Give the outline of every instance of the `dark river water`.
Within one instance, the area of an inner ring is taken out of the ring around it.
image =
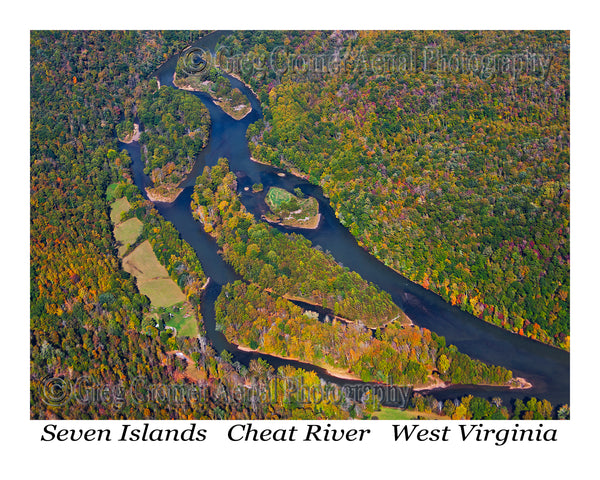
[[[182,184],[184,190],[173,204],[155,203],[156,207],[166,220],[172,222],[181,235],[195,250],[206,274],[211,280],[203,301],[202,312],[208,337],[217,351],[229,350],[240,363],[247,364],[253,358],[263,358],[275,367],[286,364],[314,371],[326,380],[341,384],[361,383],[330,377],[323,369],[299,362],[284,360],[267,355],[244,352],[229,344],[221,333],[215,330],[214,302],[225,284],[240,278],[217,253],[217,244],[193,218],[190,209],[190,199],[196,177],[206,165],[213,167],[221,157],[228,157],[230,168],[238,176],[238,191],[246,208],[258,219],[267,208],[263,201],[265,193],[271,185],[291,190],[298,187],[306,194],[318,199],[322,220],[317,230],[290,229],[278,226],[281,231],[296,231],[331,253],[336,260],[389,293],[393,299],[418,326],[427,328],[446,338],[447,343],[456,345],[460,351],[487,363],[500,365],[512,370],[514,375],[526,378],[534,387],[526,390],[512,390],[500,387],[461,385],[428,391],[439,400],[452,399],[471,394],[489,399],[498,396],[507,404],[517,398],[530,398],[547,399],[555,406],[569,403],[570,381],[570,357],[569,353],[524,337],[519,336],[483,321],[449,304],[437,295],[412,282],[386,266],[359,246],[347,229],[339,222],[320,188],[280,170],[251,161],[245,134],[248,126],[262,116],[259,101],[245,85],[233,77],[228,77],[234,87],[239,88],[250,100],[253,111],[239,122],[225,114],[205,93],[187,92],[199,97],[209,110],[212,121],[209,144],[199,155],[191,173]],[[119,144],[128,151],[132,158],[135,183],[141,188],[150,182],[143,173],[139,143]],[[172,81],[177,59],[175,55],[154,73],[162,84],[173,87]],[[195,44],[206,50],[213,50],[222,31],[203,38]],[[255,183],[263,183],[264,191],[257,194],[243,189]]]

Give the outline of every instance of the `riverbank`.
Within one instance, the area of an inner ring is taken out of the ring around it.
[[[529,389],[533,387],[533,384],[529,382],[525,379],[521,377],[514,377],[514,379],[512,379],[518,383],[515,385],[511,385],[510,387],[511,391],[513,389]]]
[[[230,342],[234,346],[241,351],[262,354],[288,361],[300,362],[323,369],[329,375],[338,379],[343,380],[360,381],[366,383],[370,383],[369,381],[366,382],[356,375],[344,369],[332,367],[330,365],[315,363],[311,363],[299,358],[279,355],[262,351]],[[415,392],[426,392],[444,389],[451,387],[459,387],[463,384],[454,384],[450,382],[445,382],[438,377],[431,374],[427,376],[431,383],[415,386],[411,389]],[[480,386],[506,387],[508,385],[480,384],[475,385]],[[523,385],[532,385],[518,376],[519,380],[523,381]],[[511,385],[510,389],[524,389],[530,387],[512,387]],[[381,384],[373,381],[371,383]],[[384,383],[381,385],[388,385],[390,384]]]
[[[322,216],[319,212],[317,215],[312,217],[310,220],[313,220],[309,223],[304,224],[300,223],[289,224],[281,221],[277,221],[271,220],[264,215],[261,218],[267,222],[267,223],[272,224],[298,229],[314,230],[318,229],[322,219]]]
[[[508,388],[508,390],[526,390],[532,388],[533,384],[521,377],[514,377],[504,384],[483,383],[471,384],[456,384],[444,381],[437,377],[430,375],[430,378],[436,382],[431,386],[421,386],[413,388],[413,391],[418,392],[428,392],[436,390],[446,389],[452,387],[472,386],[481,387],[493,387]]]
[[[200,92],[209,95],[215,104],[219,106],[223,111],[226,114],[233,119],[239,121],[243,119],[252,112],[252,108],[250,104],[246,105],[245,104],[231,105],[231,104],[228,98],[220,97],[215,96],[211,88],[214,83],[209,81],[202,82],[203,88],[198,88],[194,87],[189,84],[185,84],[177,80],[177,74],[174,73],[172,82],[175,87],[181,90],[184,90],[192,92]]]
[[[305,298],[287,294],[282,295],[282,297],[288,300],[293,302],[295,301],[317,307],[322,310],[329,310],[323,308],[322,304],[306,299]],[[334,314],[332,311],[331,314],[327,313],[332,320],[336,320],[348,324],[356,324],[359,322]],[[382,328],[396,320],[402,313],[401,314],[386,322],[380,326],[374,327],[370,327],[363,324],[364,327],[374,331],[378,328]],[[266,288],[265,291],[272,293],[272,289]],[[400,323],[403,325],[412,326],[412,323],[408,324]]]
[[[258,95],[249,84],[248,84],[238,75],[234,73],[225,73],[225,75],[228,75],[234,78],[244,85],[248,90],[250,90],[255,97],[258,98]]]
[[[168,203],[172,203],[176,200],[183,190],[182,188],[178,187],[170,187],[163,186],[159,187],[146,187],[145,189],[148,199],[153,202]]]
[[[442,380],[438,377],[434,377],[432,374],[427,377],[434,382],[433,385],[427,385],[423,386],[413,387],[413,391],[418,392],[427,390],[434,390],[446,388],[452,384],[450,382],[446,382]]]
[[[124,139],[118,138],[119,141],[126,144],[131,144],[132,142],[139,141],[140,137],[140,130],[139,125],[138,123],[134,123],[134,130],[132,134],[127,135]]]
[[[313,366],[318,367],[326,371],[327,374],[341,380],[354,380],[361,381],[360,377],[342,369],[329,366],[330,365],[313,364],[301,359],[292,357],[279,355],[262,351],[230,342],[233,345],[238,349],[245,352],[249,352],[266,355],[284,360],[305,363],[309,366]]]
[[[309,176],[292,167],[285,165],[285,168],[288,173],[296,177],[309,182]],[[264,165],[273,168],[280,168],[273,165],[269,163],[261,161],[257,159],[251,155],[250,160],[256,163]],[[281,172],[277,175],[285,177],[286,173]]]

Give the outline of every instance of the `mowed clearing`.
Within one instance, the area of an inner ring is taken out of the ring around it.
[[[119,224],[121,220],[121,214],[130,210],[131,206],[126,197],[122,197],[115,201],[111,205],[111,221],[115,224]]]
[[[199,331],[194,309],[189,302],[181,302],[163,309],[156,307],[152,307],[149,314],[157,323],[162,311],[166,314],[163,318],[166,326],[176,328],[177,336],[186,337],[193,337],[198,335]]]
[[[274,207],[276,210],[280,207],[282,203],[291,201],[290,200],[295,197],[289,192],[281,188],[275,187],[271,187],[268,191],[266,197],[267,203]]]
[[[136,216],[125,221],[121,222],[122,213],[128,212],[131,206],[126,197],[123,197],[118,199],[111,204],[111,220],[114,225],[114,234],[115,238],[118,243],[118,254],[122,257],[127,251],[130,245],[134,244],[142,232],[143,228],[143,224]]]
[[[449,417],[428,412],[421,412],[414,410],[405,410],[389,407],[382,407],[379,411],[374,412],[373,416],[380,420],[412,420],[417,419],[420,417],[428,419],[449,420]]]
[[[169,276],[165,267],[159,263],[148,240],[141,244],[130,254],[123,259],[123,266],[124,270],[135,276],[138,288],[141,293],[149,297],[152,305],[159,307],[167,307],[186,300],[185,296],[181,290],[177,285]]]
[[[186,300],[186,296],[174,281],[170,278],[166,269],[158,260],[149,241],[147,240],[138,246],[128,255],[123,258],[123,269],[135,277],[137,286],[141,294],[147,296],[151,303],[151,310],[147,315],[156,317],[158,308],[165,308],[169,316],[166,324],[175,328],[178,336],[198,336],[198,329],[197,320],[192,307]],[[128,211],[132,207],[125,196],[114,201],[111,205],[111,219],[114,225],[114,236],[118,244],[118,253],[121,258],[139,237],[143,230],[144,224],[136,216],[121,222],[122,214]]]
[[[283,189],[276,187],[270,187],[265,198],[266,203],[274,215],[265,215],[265,219],[291,227],[313,229],[318,227],[320,220],[318,201],[312,197],[305,197],[300,198]]]
[[[137,239],[142,232],[143,228],[143,224],[137,217],[133,217],[115,226],[114,233],[115,238],[120,244],[118,248],[119,255],[122,256],[127,250]]]

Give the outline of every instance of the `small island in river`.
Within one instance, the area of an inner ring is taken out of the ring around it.
[[[197,72],[191,73],[185,69],[185,61],[179,59],[172,83],[178,88],[183,90],[203,92],[211,96],[217,105],[227,114],[236,120],[241,120],[253,110],[247,97],[237,88],[233,88],[229,81],[217,68],[213,67],[204,68]]]
[[[318,201],[312,197],[305,197],[299,188],[295,189],[295,195],[281,188],[275,187],[271,187],[268,191],[265,198],[265,202],[272,212],[263,216],[269,222],[296,228],[314,229],[318,227],[320,220]]]

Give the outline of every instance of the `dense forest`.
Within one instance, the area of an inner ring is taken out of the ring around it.
[[[138,101],[137,115],[144,128],[140,136],[140,141],[143,145],[143,156],[145,163],[145,173],[149,175],[157,191],[165,193],[178,184],[192,168],[196,155],[207,145],[210,129],[210,116],[207,109],[199,99],[184,92],[170,88],[159,88],[154,79],[149,85],[146,94],[142,95]]]
[[[479,318],[546,343],[569,349],[569,37],[567,32],[524,31],[464,32],[238,32],[222,40],[223,68],[233,68],[229,58],[252,58],[254,67],[236,72],[258,93],[265,117],[247,130],[252,155],[260,161],[298,171],[309,176],[311,182],[321,185],[339,219],[367,250],[389,266]]]
[[[109,214],[109,204],[115,193],[127,195],[134,204],[131,212],[146,221],[144,236],[153,242],[155,252],[181,284],[197,284],[203,279],[197,260],[188,248],[149,205],[136,200],[137,188],[128,183],[129,156],[117,149],[116,126],[135,110],[134,105],[144,93],[143,81],[164,59],[186,47],[191,32],[31,32],[31,321],[31,419],[71,418],[76,419],[307,418],[344,418],[364,415],[361,406],[350,401],[316,405],[292,395],[265,399],[265,389],[269,382],[297,381],[309,385],[321,384],[316,374],[289,367],[276,372],[266,363],[253,360],[248,367],[231,361],[229,354],[215,352],[204,337],[198,340],[141,333],[141,324],[149,299],[139,293],[132,278],[120,266]],[[119,190],[107,197],[107,188],[117,182]],[[190,362],[173,353],[173,348],[188,358]],[[233,395],[243,389],[245,396]]]
[[[159,142],[147,152],[163,151],[165,163],[151,166],[157,181],[178,181],[172,174],[189,168],[189,154],[205,145],[205,138],[190,150],[182,138],[207,131],[208,119],[202,106],[148,78],[165,59],[180,51],[203,32],[110,32],[31,32],[30,63],[31,70],[30,297],[30,361],[31,419],[150,419],[369,418],[379,406],[346,398],[336,385],[325,385],[314,373],[286,366],[275,371],[266,361],[252,360],[247,366],[235,361],[228,352],[215,352],[205,335],[201,322],[199,338],[174,337],[146,323],[150,300],[138,290],[133,277],[123,269],[110,217],[110,203],[124,195],[131,206],[122,219],[137,218],[143,223],[143,231],[129,251],[146,240],[172,280],[183,289],[198,312],[205,276],[194,252],[131,183],[130,159],[125,151],[119,151],[116,137],[130,134],[135,116],[150,127],[141,143]],[[261,332],[245,318],[241,334],[260,346],[283,352],[280,336],[290,335],[293,326],[299,339],[304,328],[316,335],[340,335],[339,342],[347,342],[354,370],[360,377],[380,379],[387,374],[418,380],[435,368],[441,377],[452,381],[503,382],[510,373],[472,361],[429,331],[402,327],[407,321],[388,295],[338,264],[299,235],[283,235],[245,213],[236,192],[235,178],[223,161],[200,177],[193,199],[194,211],[206,230],[216,236],[225,257],[246,280],[262,287],[243,283],[225,287],[223,295],[243,287],[248,297],[219,307],[224,330],[232,319],[230,308],[243,313],[262,305],[265,314],[254,319],[261,323],[275,315],[290,314],[290,323],[274,322]],[[468,399],[439,407],[428,398],[416,397],[412,404],[417,410],[442,412],[457,418],[490,418],[495,415],[545,419],[552,407],[544,401],[515,402],[514,406],[492,406],[485,399]],[[351,324],[316,324],[279,296],[301,297],[355,321]],[[265,121],[250,129],[251,144],[268,155],[264,136],[285,126],[275,126],[268,89],[255,83],[265,108]],[[341,401],[315,403],[283,387],[290,382],[332,391]],[[336,184],[343,169],[322,176],[307,168],[313,181]],[[344,351],[335,351],[330,343],[328,364],[346,368]],[[554,201],[569,198],[558,173]],[[386,361],[383,351],[402,361],[402,370]],[[373,249],[374,232],[365,230],[364,245]],[[271,89],[283,88],[286,79],[270,79]],[[382,180],[369,194],[375,199],[386,183]],[[255,41],[257,33],[247,32],[241,37],[248,42]],[[308,80],[304,91],[293,93],[299,98],[311,92]],[[300,40],[307,34],[299,35],[290,46],[300,48]],[[563,317],[562,302],[556,309],[556,318]],[[568,280],[561,295],[568,301]],[[182,162],[165,171],[170,161]],[[189,122],[183,131],[174,124]],[[390,253],[401,247],[390,242]],[[353,208],[363,208],[363,196],[360,200]],[[565,406],[557,415],[569,415]],[[311,354],[322,355],[317,345]],[[366,177],[353,177],[361,185]],[[322,122],[312,115],[313,126]],[[345,208],[339,196],[339,213]],[[350,342],[365,340],[351,348]]]

